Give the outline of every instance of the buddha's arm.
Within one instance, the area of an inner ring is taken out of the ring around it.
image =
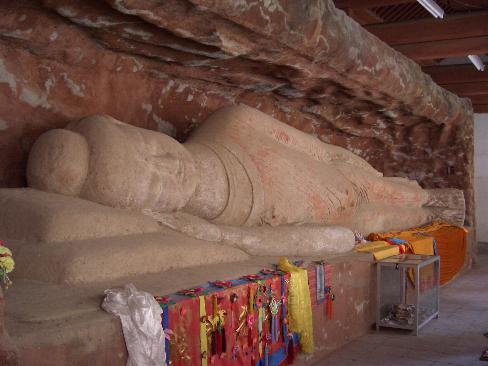
[[[184,213],[164,213],[143,209],[143,213],[151,217],[171,229],[195,238],[219,243],[239,248],[249,254],[256,256],[312,256],[350,251],[355,243],[354,232],[344,227],[308,224],[300,225],[286,225],[275,227],[268,226],[246,227],[239,226],[217,225],[195,216]]]

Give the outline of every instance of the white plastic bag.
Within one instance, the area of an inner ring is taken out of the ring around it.
[[[122,288],[109,289],[104,292],[106,296],[101,306],[106,311],[120,317],[122,325],[125,341],[129,356],[127,362],[127,366],[161,366],[166,365],[165,344],[165,337],[161,322],[162,309],[156,301],[153,296],[146,292],[138,291],[133,284],[129,284]]]

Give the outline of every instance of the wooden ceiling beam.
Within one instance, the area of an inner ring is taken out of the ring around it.
[[[449,1],[449,5],[455,10],[458,11],[467,10],[465,9],[473,10],[475,11],[480,9],[487,8],[488,6],[488,0],[461,0],[463,1],[457,0],[459,1]]]
[[[488,95],[474,95],[470,96],[465,96],[468,98],[471,100],[472,104],[487,104],[488,106]],[[464,96],[460,96],[463,97],[465,97]]]
[[[460,96],[467,97],[475,96],[484,95],[488,96],[488,82],[475,82],[473,83],[459,83],[455,84],[443,85],[444,88]]]
[[[443,85],[468,82],[473,82],[488,81],[488,69],[482,72],[478,71],[472,64],[467,64],[465,65],[457,65],[435,66],[430,66],[422,68],[425,73],[432,77],[433,80],[438,84]]]
[[[417,0],[333,0],[336,7],[341,9],[350,8],[371,8],[385,6],[395,5],[399,4],[415,2]]]
[[[361,25],[375,24],[384,22],[383,21],[383,19],[370,10],[365,8],[358,8],[354,9],[348,9],[347,12],[348,15]]]
[[[473,104],[473,109],[475,113],[488,113],[488,104],[484,104],[480,105],[476,104]]]
[[[434,59],[432,60],[418,60],[417,62],[422,68],[427,67],[432,67],[438,65],[443,60],[441,59]]]
[[[478,37],[458,39],[447,40],[428,42],[416,43],[394,46],[394,48],[408,57],[414,60],[428,60],[445,58],[466,56],[470,54],[481,55],[488,53],[488,36],[484,36],[482,37]]]
[[[484,36],[488,35],[488,11],[482,11],[455,15],[450,15],[441,20],[433,18],[393,23],[386,23],[366,26],[367,30],[385,42],[392,46],[405,44],[426,42],[444,40]]]

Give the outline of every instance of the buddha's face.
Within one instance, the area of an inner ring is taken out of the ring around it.
[[[194,192],[197,180],[194,163],[190,154],[178,141],[164,134],[127,125],[107,116],[93,116],[68,125],[69,130],[52,130],[42,135],[34,145],[30,154],[27,172],[29,186],[46,191],[80,197],[114,207],[147,208],[165,212],[169,212],[183,208]]]

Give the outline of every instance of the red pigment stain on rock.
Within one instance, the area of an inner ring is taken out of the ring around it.
[[[319,194],[315,193],[314,193],[309,196],[309,202],[313,209],[314,217],[315,220],[320,220],[328,216],[329,211],[329,207],[327,203]]]
[[[289,143],[290,139],[290,137],[285,131],[281,130],[276,130],[272,132],[274,136],[278,141],[286,143]]]

